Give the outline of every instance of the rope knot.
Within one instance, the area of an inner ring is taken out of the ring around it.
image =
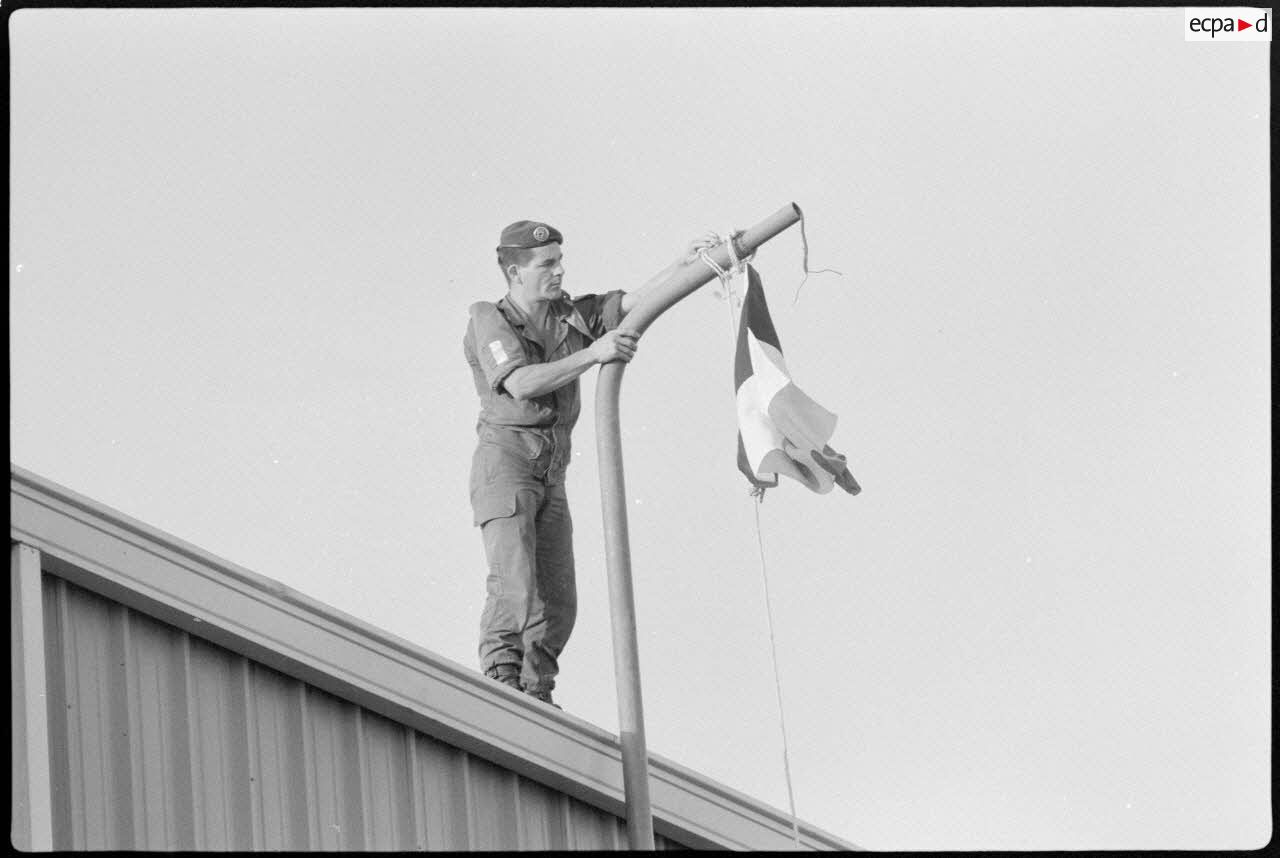
[[[720,243],[726,243],[730,264],[727,269],[721,266],[713,259],[705,248],[698,250],[698,258],[715,273],[724,289],[723,293],[719,291],[714,292],[716,297],[729,299],[731,306],[735,295],[732,286],[732,280],[743,272],[746,264],[754,259],[755,253],[741,255],[735,240],[742,235],[745,231],[730,229],[727,234],[727,238],[720,239]]]

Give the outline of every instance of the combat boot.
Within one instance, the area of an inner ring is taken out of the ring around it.
[[[563,711],[559,705],[553,702],[550,690],[538,690],[524,689],[526,694],[540,701],[548,704]]]
[[[486,671],[486,676],[499,682],[514,688],[522,691],[520,679],[520,667],[510,664],[499,664]]]

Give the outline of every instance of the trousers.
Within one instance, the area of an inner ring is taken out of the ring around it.
[[[501,669],[518,669],[523,690],[532,693],[551,692],[560,668],[558,662],[576,621],[577,601],[571,518],[563,480],[547,483],[553,444],[545,434],[500,427],[483,427],[472,463],[471,495],[475,524],[480,527],[487,561],[486,597],[480,620],[479,658],[481,670],[492,677]]]

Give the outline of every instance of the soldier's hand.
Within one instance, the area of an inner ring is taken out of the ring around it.
[[[690,242],[680,260],[684,263],[690,263],[698,258],[699,251],[704,250],[708,250],[722,243],[722,239],[713,232],[709,231]]]
[[[633,331],[626,329],[616,329],[607,332],[593,343],[589,348],[597,363],[607,363],[615,361],[629,362],[634,355],[637,347],[638,335]]]

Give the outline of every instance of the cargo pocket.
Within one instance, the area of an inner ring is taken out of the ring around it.
[[[516,511],[516,498],[514,492],[501,492],[491,490],[479,492],[472,497],[473,515],[473,525],[481,526],[490,520],[512,516]]]

